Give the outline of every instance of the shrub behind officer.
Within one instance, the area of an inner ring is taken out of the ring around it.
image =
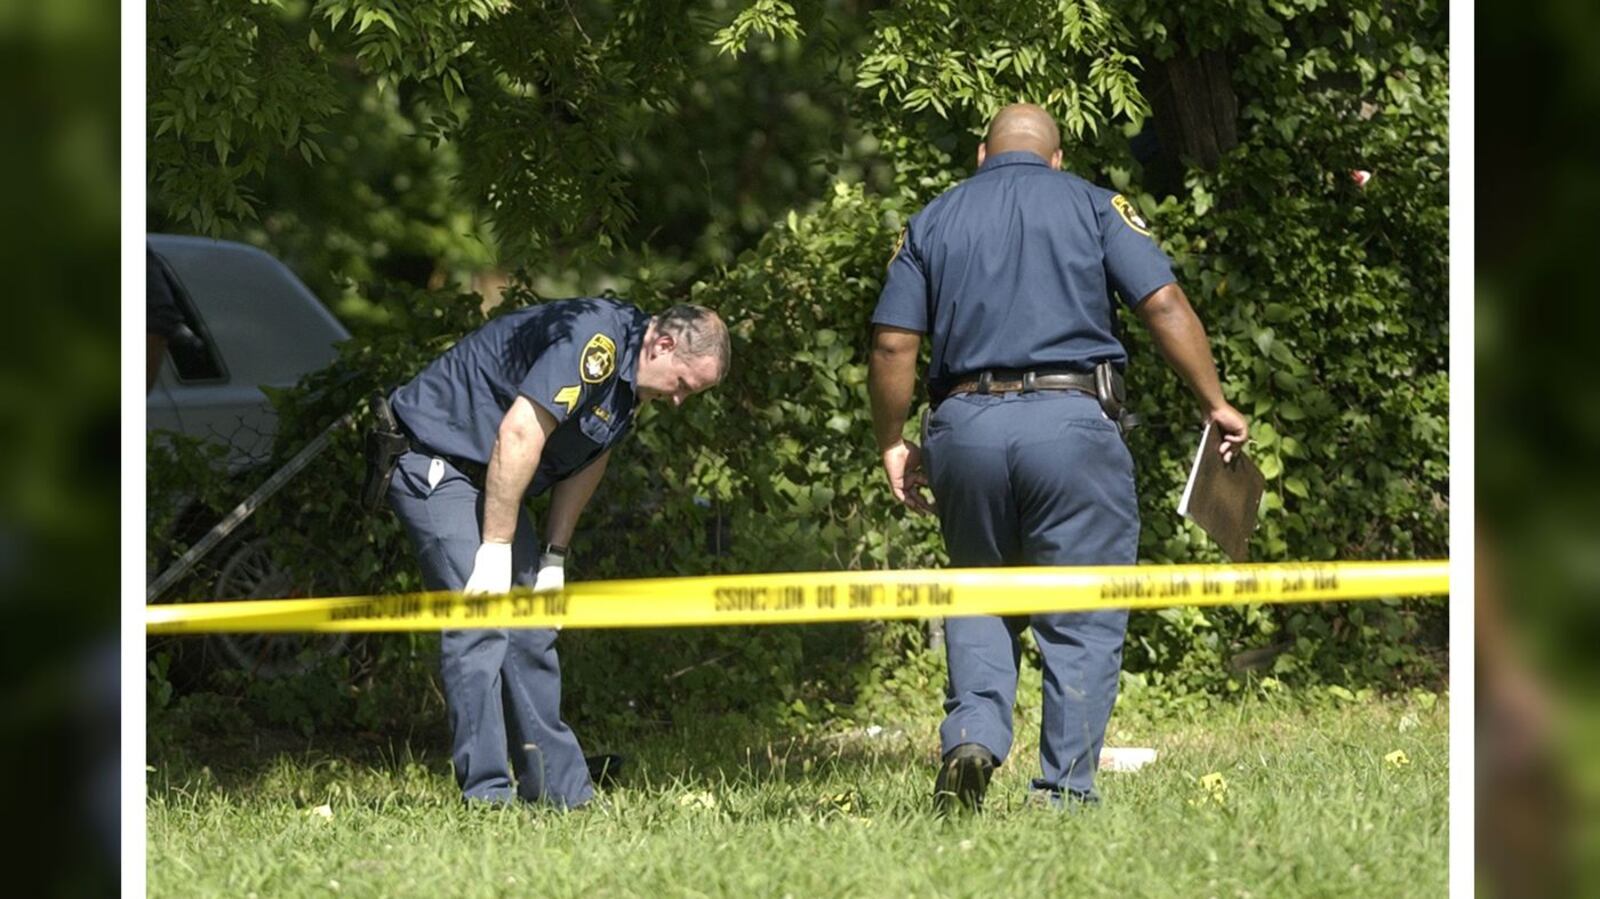
[[[563,588],[565,552],[580,514],[603,477],[612,449],[630,429],[639,405],[656,398],[677,404],[722,380],[729,367],[728,330],[714,312],[699,306],[677,305],[655,316],[613,299],[578,299],[541,304],[499,316],[465,338],[392,395],[391,408],[405,439],[387,494],[413,541],[428,589],[502,594],[515,584],[541,590]],[[441,635],[442,675],[452,728],[454,773],[466,799],[505,803],[515,796],[568,808],[590,800],[594,788],[579,743],[560,716],[560,672],[553,629],[449,630]],[[552,494],[543,550],[522,499],[548,491]]]
[[[877,442],[895,496],[914,510],[934,511],[921,489],[930,486],[953,566],[1135,564],[1139,529],[1131,456],[1123,442],[1122,371],[1127,354],[1113,332],[1112,293],[1138,312],[1167,361],[1179,372],[1223,435],[1228,458],[1246,439],[1246,421],[1222,396],[1203,328],[1174,279],[1169,261],[1127,199],[1062,171],[1058,127],[1042,108],[1021,103],[1005,108],[991,120],[974,175],[939,196],[912,218],[893,259],[875,312],[870,387]],[[994,768],[1011,750],[1021,628],[1032,624],[1044,667],[1040,776],[1032,786],[1053,803],[1096,800],[1093,783],[1106,726],[1116,696],[1127,610],[950,619],[945,623],[949,678],[934,799],[938,808],[979,807]],[[924,333],[933,341],[927,384],[933,409],[924,422],[924,448],[901,438],[916,377],[917,352]]]

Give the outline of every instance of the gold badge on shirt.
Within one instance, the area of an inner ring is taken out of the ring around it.
[[[584,382],[593,384],[602,382],[613,373],[616,362],[616,348],[614,342],[604,334],[598,332],[588,340],[580,357],[580,376]]]
[[[1151,233],[1148,225],[1136,210],[1131,202],[1122,195],[1118,194],[1113,196],[1111,201],[1114,208],[1128,226],[1137,232],[1148,237]]]

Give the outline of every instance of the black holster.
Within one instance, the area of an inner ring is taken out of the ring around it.
[[[1139,417],[1126,409],[1126,393],[1125,382],[1122,374],[1110,361],[1103,361],[1096,364],[1094,371],[1096,395],[1103,412],[1112,421],[1118,425],[1119,433],[1124,436],[1140,423]]]
[[[386,396],[380,392],[373,395],[371,404],[375,423],[366,433],[365,442],[366,473],[362,491],[362,503],[368,512],[376,512],[382,505],[399,458],[409,447],[409,440],[401,430],[391,410]]]

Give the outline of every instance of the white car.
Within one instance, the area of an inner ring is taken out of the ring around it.
[[[149,235],[147,241],[164,265],[184,322],[195,341],[171,341],[157,381],[147,397],[147,429],[176,432],[229,446],[231,467],[244,467],[267,460],[277,417],[261,387],[287,388],[336,359],[336,345],[351,335],[286,265],[264,251],[239,243],[191,236]]]
[[[147,235],[147,241],[163,266],[188,333],[170,341],[157,379],[147,396],[147,431],[175,432],[226,446],[228,469],[241,472],[269,461],[277,415],[261,387],[288,388],[336,359],[336,345],[351,335],[286,265],[262,250],[239,243],[191,236]],[[273,558],[268,541],[245,526],[206,557],[209,599],[276,598],[315,592],[315,585],[306,584]],[[313,638],[240,634],[219,636],[216,642],[233,663],[264,678],[295,673],[317,656],[341,653],[348,638],[344,635]],[[201,532],[216,522],[203,521]]]

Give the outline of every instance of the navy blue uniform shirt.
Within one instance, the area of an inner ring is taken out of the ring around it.
[[[1103,359],[1126,364],[1126,351],[1113,334],[1110,292],[1114,289],[1131,308],[1174,279],[1170,262],[1128,200],[1071,174],[1052,170],[1043,158],[1024,150],[991,155],[975,174],[940,195],[912,218],[892,260],[872,322],[932,334],[932,356],[927,378],[931,397],[940,398],[958,379],[984,370],[1058,368],[1088,370]]]
[[[559,425],[548,437],[528,493],[536,495],[573,474],[625,437],[637,406],[635,383],[638,353],[651,316],[628,303],[604,298],[585,298],[544,303],[498,316],[459,342],[391,396],[392,410],[413,438],[437,453],[487,464],[503,417],[519,393],[549,412]]]

